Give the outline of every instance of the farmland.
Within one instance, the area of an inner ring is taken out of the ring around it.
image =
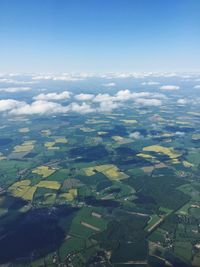
[[[18,116],[13,119],[9,114],[0,117],[0,194],[0,265],[19,267],[63,266],[76,267],[118,267],[122,266],[175,267],[200,267],[200,179],[199,175],[200,165],[200,153],[199,140],[200,130],[198,106],[177,104],[180,97],[179,92],[168,92],[165,97],[158,94],[163,100],[163,106],[140,106],[139,102],[129,99],[123,107],[117,104],[115,88],[112,88],[111,93],[116,102],[116,109],[102,112],[95,100],[89,113],[65,112],[37,114]],[[135,89],[139,95],[145,86],[141,85],[142,81],[138,78]],[[107,96],[107,88],[100,87],[105,93],[97,92],[98,100]],[[75,99],[75,92],[70,99],[62,100],[63,107]],[[87,85],[92,88],[96,79]],[[149,100],[154,99],[151,91]],[[80,90],[78,85],[73,92]],[[126,85],[133,84],[131,79]],[[56,99],[51,101],[57,105]],[[88,105],[88,99],[83,107]]]

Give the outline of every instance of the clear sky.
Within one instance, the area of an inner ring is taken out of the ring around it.
[[[100,72],[123,71],[200,71],[200,0],[0,0],[0,72]]]

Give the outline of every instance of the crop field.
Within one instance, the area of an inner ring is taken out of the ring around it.
[[[180,99],[184,103],[192,99],[192,89],[189,97],[183,87],[184,81],[180,79],[181,89],[174,92],[157,89],[155,95],[153,91],[154,84],[148,87],[149,93],[145,92],[144,78],[130,78],[126,84],[127,88],[134,86],[134,92],[130,91],[130,100],[120,102],[116,91],[121,85],[121,79],[113,78],[117,85],[110,88],[103,86],[103,77],[99,84],[99,88],[95,94],[92,90],[97,77],[87,84],[92,88],[87,92],[94,101],[86,100],[84,105],[79,99],[78,106],[70,105],[71,101],[75,101],[81,87],[79,83],[83,82],[86,90],[87,82],[71,80],[66,88],[74,87],[70,99],[50,101],[55,105],[60,107],[58,113],[51,112],[31,115],[25,114],[12,117],[11,113],[0,116],[0,262],[0,266],[26,267],[57,266],[84,267],[126,267],[130,266],[161,267],[200,267],[200,156],[199,137],[200,129],[197,99],[196,95],[193,104],[180,104]],[[38,84],[33,85],[35,89],[26,94],[29,99],[31,104],[39,87],[53,90],[52,80],[45,80],[41,84],[38,79]],[[149,77],[147,81],[170,84],[179,78],[174,76],[169,78]],[[109,96],[117,108],[112,109],[113,105],[106,105],[107,111],[101,112],[103,104],[95,101]],[[145,99],[138,101],[133,97],[145,94]],[[194,84],[188,80],[184,88],[192,88]],[[82,112],[84,108],[91,106],[88,113]],[[61,89],[67,81],[63,80],[59,85]],[[69,104],[73,111],[65,112]],[[162,105],[155,106],[150,104],[161,103]],[[153,101],[158,96],[160,101]],[[16,93],[16,99],[21,95]]]
[[[63,199],[67,201],[71,201],[75,199],[77,196],[77,189],[68,189],[70,190],[66,193],[63,193],[59,195],[60,199]]]
[[[33,150],[35,141],[33,140],[29,140],[31,141],[26,141],[20,145],[15,146],[13,152],[14,153],[28,152],[32,150]]]
[[[31,130],[27,127],[23,127],[25,128],[20,128],[19,131],[21,133],[27,133]]]
[[[51,175],[55,172],[55,170],[47,166],[40,166],[32,170],[32,173],[40,175],[44,178],[46,178]]]
[[[99,218],[92,215],[92,214],[94,210],[93,208],[85,207],[87,208],[82,208],[78,213],[74,219],[72,223],[72,226],[69,233],[74,236],[85,238],[88,238],[98,231],[103,231],[106,227],[107,224],[105,220],[101,217]]]
[[[30,186],[31,182],[30,180],[22,180],[22,181],[14,183],[13,185],[9,187],[8,192],[12,195],[16,197],[20,197],[26,200],[32,201],[34,194],[37,188],[36,186]]]
[[[145,148],[144,146],[143,151],[145,151],[160,153],[167,155],[169,158],[174,159],[175,159],[181,156],[181,154],[177,152],[172,148],[165,147],[158,145],[154,145],[146,147]]]
[[[137,120],[131,119],[122,119],[124,120],[119,120],[122,122],[126,124],[133,124],[137,123]]]
[[[41,181],[35,186],[40,187],[42,187],[52,189],[58,190],[60,187],[61,186],[59,182],[55,181]]]
[[[95,172],[100,172],[104,174],[108,179],[113,180],[121,180],[129,177],[127,175],[119,170],[115,165],[109,164],[105,164],[107,165],[103,165],[91,167],[85,168],[84,171],[87,176],[90,176],[95,174]]]

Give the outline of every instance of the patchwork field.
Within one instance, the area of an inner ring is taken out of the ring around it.
[[[55,172],[55,170],[47,166],[40,166],[32,170],[32,173],[40,175],[44,178],[46,178],[51,175]]]
[[[129,177],[127,175],[119,170],[115,165],[109,164],[105,164],[107,165],[102,165],[91,167],[90,167],[83,169],[83,170],[87,176],[91,176],[95,174],[95,172],[100,172],[104,174],[108,179],[113,180],[121,180]]]
[[[70,98],[59,100],[52,99],[53,106],[62,105],[61,112],[69,105],[72,111],[54,113],[53,109],[46,113],[28,115],[24,114],[13,117],[9,111],[0,118],[0,266],[25,267],[29,266],[112,267],[145,266],[158,267],[200,267],[200,180],[199,176],[200,164],[200,151],[199,142],[200,128],[196,90],[195,95],[187,88],[193,88],[194,84],[189,78],[180,77],[180,90],[160,90],[162,84],[179,84],[177,76],[163,77],[140,77],[118,78],[111,75],[110,81],[117,84],[111,87],[104,86],[103,78],[99,79],[97,93],[93,92],[97,77],[91,80],[59,81],[60,91],[68,81],[67,90],[74,89]],[[25,95],[33,101],[36,93],[39,89],[54,90],[57,81],[48,79],[32,85],[34,89]],[[83,83],[88,94],[94,94],[92,102],[79,100],[78,106],[70,105],[71,101],[76,101],[76,94],[80,94],[81,87],[79,83]],[[123,81],[124,88],[130,88],[130,99],[120,101],[116,94]],[[95,100],[108,98],[116,107],[106,102],[106,111],[102,112],[103,104]],[[88,113],[82,110],[91,105]],[[16,93],[16,101],[21,94]]]
[[[143,148],[143,151],[148,152],[152,152],[161,153],[167,155],[169,158],[174,159],[175,159],[181,156],[181,153],[179,153],[172,148],[165,147],[158,145],[151,145],[153,146],[148,146]]]

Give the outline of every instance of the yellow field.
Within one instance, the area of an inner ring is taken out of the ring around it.
[[[183,163],[184,167],[193,167],[195,165],[189,162],[184,160],[182,163]]]
[[[33,140],[28,140],[30,141],[26,141],[20,145],[18,145],[14,147],[14,151],[13,151],[14,153],[27,152],[31,151],[34,147],[34,145],[35,141]]]
[[[59,195],[59,197],[66,200],[67,201],[73,201],[77,196],[77,189],[68,189],[70,190],[66,193],[63,193]]]
[[[50,142],[45,142],[44,146],[48,148],[54,146],[55,144],[55,142],[53,140],[52,142],[48,141]]]
[[[131,119],[123,119],[119,121],[126,123],[127,124],[133,124],[137,123],[137,120]]]
[[[103,173],[108,179],[113,180],[121,180],[129,177],[127,175],[119,170],[115,165],[111,164],[104,164],[106,165],[102,165],[91,167],[85,168],[83,169],[85,173],[87,176],[91,176],[95,174],[95,171]]]
[[[153,146],[148,146],[143,148],[143,151],[147,151],[161,153],[166,155],[172,159],[175,159],[181,156],[181,154],[177,152],[172,148],[170,147],[171,148],[161,146],[159,145],[151,145]]]
[[[52,189],[58,190],[60,187],[61,186],[59,182],[55,181],[41,181],[35,186],[40,187],[42,187]]]
[[[148,159],[155,159],[155,157],[151,155],[142,153],[138,153],[137,155],[138,157],[142,157]]]
[[[87,133],[88,132],[92,132],[96,130],[88,127],[81,127],[80,130]]]
[[[31,184],[31,180],[27,180],[29,179],[25,180],[22,180],[13,184],[11,187],[14,187],[12,188],[17,187],[29,186]]]
[[[44,146],[49,150],[57,150],[60,148],[54,145],[57,145],[55,144],[61,143],[65,144],[69,141],[64,137],[56,137],[54,141],[49,141],[44,143]]]
[[[28,133],[30,131],[28,127],[24,127],[26,128],[20,128],[19,131],[21,133]]]
[[[15,197],[19,197],[29,201],[32,201],[34,194],[38,187],[39,188],[43,187],[45,188],[58,190],[60,187],[60,183],[56,181],[42,181],[37,184],[33,186],[31,186],[31,180],[26,179],[28,180],[23,180],[15,183],[8,188],[8,192],[13,196]],[[70,194],[72,195],[76,193],[77,195],[77,192],[71,191]],[[77,190],[75,189],[70,189],[73,190]],[[52,201],[52,197],[53,197],[52,195],[51,199]],[[56,198],[56,193],[55,196]],[[50,202],[50,199],[49,200]]]
[[[64,144],[68,143],[68,140],[64,137],[59,137],[55,138],[55,143],[64,143]]]
[[[58,147],[53,146],[57,143],[53,141],[51,142],[47,142],[43,145],[49,150],[56,150],[60,148]]]
[[[35,192],[37,188],[36,186],[31,186],[25,193],[22,197],[22,198],[26,200],[30,200],[30,202],[33,198]]]
[[[31,182],[30,180],[24,180],[17,182],[13,184],[13,185],[8,188],[8,192],[15,197],[20,197],[26,200],[27,200],[31,201],[33,198],[35,192],[37,188],[36,186],[30,186]]]
[[[48,177],[49,176],[55,172],[55,170],[50,168],[51,167],[45,166],[40,166],[32,170],[32,174],[33,173],[40,175],[44,178]]]
[[[164,133],[159,136],[163,137],[173,137],[175,135],[172,133]]]

